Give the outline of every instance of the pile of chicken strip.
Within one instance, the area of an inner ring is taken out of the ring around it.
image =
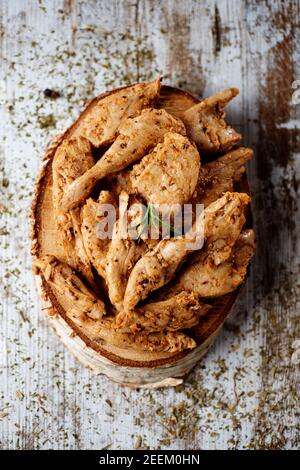
[[[114,91],[98,101],[87,113],[83,114],[70,138],[65,139],[57,149],[52,162],[53,182],[53,200],[57,233],[65,254],[64,262],[50,254],[38,259],[37,265],[54,293],[63,293],[73,307],[70,316],[93,340],[105,336],[115,345],[141,351],[176,353],[197,347],[190,330],[208,315],[216,299],[235,290],[245,279],[248,266],[255,249],[255,237],[252,229],[245,229],[247,207],[251,200],[249,195],[235,190],[245,171],[245,163],[254,155],[251,149],[237,146],[242,136],[225,122],[224,106],[239,93],[235,88],[226,89],[195,104],[177,117],[156,106],[160,95],[160,78],[151,82],[138,84]],[[202,217],[203,239],[198,249],[191,249],[191,237],[189,233],[154,239],[144,236],[129,238],[120,237],[122,211],[119,206],[120,194],[128,212],[139,201],[148,208],[158,204],[203,205]],[[98,231],[104,213],[102,204],[115,206],[117,215],[110,238],[100,238]]]

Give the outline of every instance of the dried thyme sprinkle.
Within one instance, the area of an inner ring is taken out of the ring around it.
[[[247,319],[248,330],[235,324],[225,327],[225,334],[230,334],[233,348],[224,351],[224,365],[214,364],[211,359],[215,357],[213,353],[197,367],[184,385],[176,388],[176,392],[160,390],[150,393],[145,390],[128,394],[131,409],[136,404],[143,409],[136,419],[136,425],[153,431],[153,422],[157,423],[152,441],[154,446],[182,446],[187,443],[206,442],[205,437],[209,436],[211,446],[221,445],[240,449],[243,435],[243,448],[268,449],[290,447],[299,447],[300,426],[292,424],[298,404],[299,396],[285,343],[290,344],[295,332],[285,323],[285,316],[278,317],[278,311],[274,311],[274,300],[264,296],[262,308],[255,306],[251,322]],[[41,100],[38,94],[30,93],[29,99],[33,109],[25,107],[24,97],[28,89],[39,89],[40,84],[35,81],[36,54],[50,34],[31,42],[32,50],[27,59],[25,75],[20,67],[20,56],[10,58],[7,62],[8,79],[18,84],[22,96],[13,103],[6,102],[11,127],[27,142],[32,144],[34,156],[38,156],[55,131],[56,124],[44,127],[45,132],[40,140],[34,116],[48,113],[58,117],[58,127],[63,128],[69,119],[75,118],[83,103],[101,90],[131,83],[139,79],[143,80],[154,77],[158,68],[151,44],[153,39],[143,34],[139,41],[127,31],[106,33],[96,25],[89,24],[84,28],[79,26],[77,34],[78,50],[70,52],[69,41],[61,42],[47,55],[40,55],[39,62],[42,76],[48,76],[63,64],[61,80],[64,96],[63,100]],[[36,301],[29,295],[28,285],[22,282],[22,277],[11,274],[27,246],[20,248],[20,257],[15,257],[13,244],[9,237],[2,237],[5,272],[2,278],[4,295],[10,298],[15,312],[10,321],[19,323],[18,316],[20,311],[34,311]],[[13,208],[11,213],[4,214],[11,219],[5,231],[14,230],[19,245],[23,234],[25,214],[33,185],[33,175],[24,175],[24,181],[18,181],[18,191],[15,195],[5,191],[8,201],[4,201],[6,207]],[[243,349],[237,354],[240,361],[252,365],[246,371],[246,375],[238,374],[235,378],[238,401],[236,407],[233,389],[233,367],[232,354],[245,344],[245,340],[241,335],[257,334],[259,329],[265,332],[264,343],[261,350],[262,374],[260,379],[248,351],[243,359]],[[68,448],[71,437],[64,428],[61,418],[57,415],[52,418],[57,425],[58,435],[49,434],[49,443],[38,429],[27,429],[27,425],[16,423],[16,448],[21,448],[25,442],[36,447],[42,446],[53,447],[59,440]],[[12,382],[19,376],[19,364],[31,367],[34,373],[35,362],[28,360],[27,352],[19,337],[14,337],[14,324],[11,337],[8,341],[8,346],[17,348],[19,354],[10,367]],[[285,207],[293,207],[295,203],[293,182],[286,174],[274,188],[262,188],[265,200],[274,201],[274,191],[282,189]],[[283,283],[275,294],[285,308],[294,309],[292,302],[299,281],[295,276],[295,282]],[[64,390],[65,376],[74,372],[64,369],[64,353],[55,354],[53,387],[58,380]],[[94,388],[89,382],[91,376],[83,374],[83,394],[91,402],[98,405],[99,386]],[[106,439],[102,440],[101,430],[95,426],[92,446],[98,448],[107,443]],[[121,423],[123,409],[116,406],[106,419],[111,426],[117,416]],[[6,177],[0,184],[3,188],[14,187],[16,182],[11,168],[8,172],[11,182]],[[71,72],[82,78],[82,87],[70,80]],[[34,416],[37,423],[44,417],[40,406]],[[106,447],[120,445],[114,435]],[[284,219],[281,223],[291,228],[292,221]],[[14,165],[18,165],[22,158],[28,158],[28,154],[14,160]],[[283,271],[283,277],[292,280],[291,273]],[[136,64],[136,54],[139,54],[139,78]],[[174,83],[180,79],[175,72],[171,78]],[[126,418],[135,422],[130,409]],[[24,407],[27,400],[20,400],[17,406]],[[93,383],[102,384],[102,378],[93,379]],[[121,396],[119,389],[116,393],[116,404]],[[41,383],[33,381],[33,386],[44,387]],[[28,266],[22,266],[22,271],[30,272]],[[21,52],[23,36],[19,36]],[[254,402],[255,410],[250,407],[249,402]],[[119,50],[122,37],[124,47]],[[283,426],[282,419],[283,409],[285,414]],[[206,369],[200,369],[204,364],[208,364]],[[26,323],[23,327],[29,329],[30,325]],[[246,399],[255,395],[255,400]],[[192,418],[188,429],[190,413]],[[182,430],[176,434],[176,427]],[[290,211],[282,211],[290,216]],[[75,407],[67,411],[75,412]],[[63,111],[57,107],[62,104]],[[90,67],[86,67],[87,59]]]
[[[18,390],[16,392],[16,397],[21,401],[23,401],[25,396],[24,395],[22,391]]]
[[[38,122],[40,126],[41,129],[55,128],[56,126],[56,120],[53,114],[48,114],[50,115],[42,115],[38,117]]]
[[[134,449],[139,450],[137,449],[141,449],[142,445],[142,438],[141,436],[137,436],[134,444]]]

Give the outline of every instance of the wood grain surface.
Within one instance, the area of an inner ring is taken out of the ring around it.
[[[299,409],[299,366],[292,359],[294,341],[300,338],[299,303],[299,208],[300,132],[300,6],[299,1],[228,1],[88,0],[27,0],[0,0],[0,244],[1,327],[0,335],[0,447],[4,449],[129,449],[133,448],[174,449],[298,449],[300,442]],[[238,86],[242,92],[230,107],[229,120],[244,136],[243,144],[255,147],[255,159],[249,164],[249,179],[252,187],[254,222],[258,238],[257,255],[252,263],[251,274],[235,315],[226,325],[214,346],[182,386],[172,389],[136,391],[120,387],[80,366],[60,343],[41,313],[32,273],[28,235],[28,211],[43,152],[53,137],[73,121],[87,100],[106,89],[153,77],[162,72],[166,84],[184,88],[199,96],[205,96],[227,86]],[[60,96],[55,98],[44,96],[47,88],[57,91]]]

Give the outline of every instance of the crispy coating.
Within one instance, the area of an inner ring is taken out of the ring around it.
[[[72,311],[74,309],[82,315],[94,320],[101,320],[106,313],[105,309],[105,305],[79,278],[71,267],[65,263],[63,263],[53,256],[45,256],[36,262],[36,266],[40,269],[43,274],[45,279],[54,291],[56,293],[64,296],[72,306]]]
[[[110,342],[116,346],[134,349],[138,351],[163,352],[173,353],[182,351],[186,349],[193,349],[197,346],[195,340],[183,333],[178,331],[174,331],[146,332],[142,331],[135,334],[115,333],[110,337]]]

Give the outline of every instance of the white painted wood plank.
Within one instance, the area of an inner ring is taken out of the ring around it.
[[[296,1],[283,8],[280,2],[233,2],[224,0],[214,3],[206,1],[60,1],[0,1],[1,58],[1,121],[0,134],[2,193],[1,202],[8,210],[1,214],[1,281],[0,438],[1,448],[79,448],[98,449],[106,446],[122,449],[134,447],[139,435],[145,447],[212,449],[281,447],[292,448],[299,446],[299,431],[297,427],[297,386],[299,392],[299,369],[290,366],[292,339],[300,338],[297,302],[297,247],[294,242],[299,214],[291,209],[297,198],[297,188],[293,181],[299,169],[299,134],[281,133],[281,139],[295,139],[288,147],[290,164],[284,165],[267,150],[264,155],[261,146],[272,145],[270,126],[283,122],[288,114],[284,107],[278,107],[278,118],[268,119],[265,108],[274,104],[268,86],[272,86],[283,102],[289,104],[289,81],[300,76],[296,46],[299,41],[299,9]],[[86,100],[107,88],[150,77],[159,71],[165,75],[167,83],[182,86],[200,95],[206,95],[226,86],[239,86],[241,95],[230,108],[230,119],[245,135],[245,140],[257,149],[257,159],[250,164],[250,177],[254,194],[254,213],[258,232],[262,237],[255,262],[237,315],[222,333],[214,347],[180,390],[134,391],[120,388],[103,377],[96,377],[76,363],[49,328],[41,313],[31,273],[26,227],[33,186],[40,164],[40,157],[51,137],[71,123]],[[62,97],[54,101],[44,99],[43,91],[46,87],[60,90]],[[291,119],[299,119],[299,106],[288,106]],[[264,167],[264,158],[270,159],[272,168]],[[282,220],[271,221],[282,214]]]

